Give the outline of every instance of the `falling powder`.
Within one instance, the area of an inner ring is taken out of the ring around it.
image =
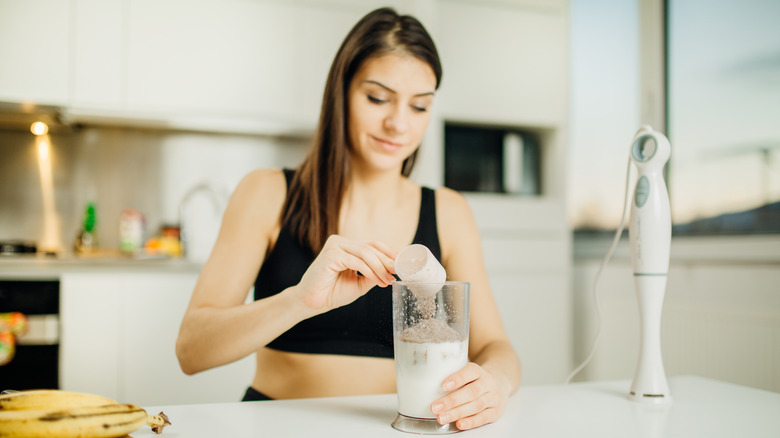
[[[434,317],[436,313],[436,296],[425,297],[417,296],[416,299],[418,311],[420,312],[422,319],[429,319]]]
[[[445,321],[430,318],[422,320],[413,326],[407,328],[402,331],[399,338],[404,341],[408,342],[423,343],[431,343],[456,342],[461,340],[460,334],[454,329],[447,325]]]

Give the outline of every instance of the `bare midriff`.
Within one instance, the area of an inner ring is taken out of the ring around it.
[[[257,370],[252,384],[253,388],[274,399],[304,398],[392,393],[396,392],[395,379],[395,367],[393,359],[352,356],[294,353],[279,351],[263,347],[257,354]]]

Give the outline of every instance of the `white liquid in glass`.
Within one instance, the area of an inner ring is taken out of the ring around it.
[[[445,378],[464,367],[468,361],[468,339],[457,342],[428,343],[408,342],[395,338],[394,343],[399,409],[399,413],[410,417],[423,418],[436,418],[431,409],[432,403],[446,394],[442,388],[442,384]]]

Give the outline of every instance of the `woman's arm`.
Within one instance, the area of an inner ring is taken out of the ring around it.
[[[176,353],[183,372],[192,374],[240,359],[258,350],[299,322],[312,316],[349,303],[377,284],[384,286],[391,282],[394,254],[382,244],[352,241],[336,236],[331,236],[298,285],[289,288],[274,296],[244,304],[246,298],[273,238],[279,233],[280,215],[286,195],[286,185],[283,173],[279,170],[259,170],[251,173],[241,181],[231,198],[223,218],[221,229],[211,254],[201,273],[181,325],[176,345]],[[365,275],[358,277],[357,270]]]
[[[504,329],[494,297],[492,293],[484,264],[480,237],[471,209],[463,196],[449,189],[438,189],[437,194],[437,214],[443,261],[449,280],[464,281],[471,283],[469,350],[471,364],[444,380],[443,385],[444,389],[452,392],[434,403],[432,408],[442,425],[456,420],[459,429],[470,429],[495,421],[502,415],[509,397],[519,386],[521,378],[520,363]]]
[[[187,310],[182,321],[176,345],[176,352],[182,369],[187,375],[237,360],[260,348],[280,328],[295,321],[302,310],[296,307],[289,294],[280,294],[272,299],[243,304],[266,253],[274,232],[278,232],[278,219],[285,197],[286,185],[283,173],[279,170],[257,170],[244,177],[233,193],[224,214],[219,234],[211,253],[200,274]],[[281,326],[277,329],[268,320],[274,321]],[[265,318],[261,316],[275,314],[276,318]]]

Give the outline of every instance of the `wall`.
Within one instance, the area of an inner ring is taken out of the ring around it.
[[[99,245],[114,248],[118,245],[119,214],[123,208],[136,208],[146,215],[148,233],[156,233],[162,224],[177,224],[179,220],[179,203],[190,188],[201,183],[213,185],[225,201],[241,178],[252,169],[264,167],[296,166],[309,147],[306,139],[286,139],[269,137],[142,130],[127,128],[91,127],[51,134],[50,139],[55,202],[61,246],[65,251],[71,251],[74,237],[79,229],[85,203],[91,201],[97,204]],[[0,130],[0,229],[0,239],[27,239],[40,242],[43,237],[43,201],[35,138],[26,130]],[[215,216],[210,204],[195,200],[192,215]],[[208,229],[193,229],[195,234],[210,233]]]
[[[692,374],[773,391],[780,391],[780,253],[780,236],[722,236],[705,238],[673,238],[671,261],[662,317],[661,332],[662,353],[667,376]],[[639,319],[628,246],[624,239],[599,278],[597,292],[601,310],[601,338],[592,361],[574,380],[597,380],[632,379],[637,362],[639,345]],[[599,320],[593,297],[593,284],[596,273],[609,244],[606,240],[576,239],[572,286],[574,297],[574,334],[575,358],[579,363],[588,355],[599,326]]]

